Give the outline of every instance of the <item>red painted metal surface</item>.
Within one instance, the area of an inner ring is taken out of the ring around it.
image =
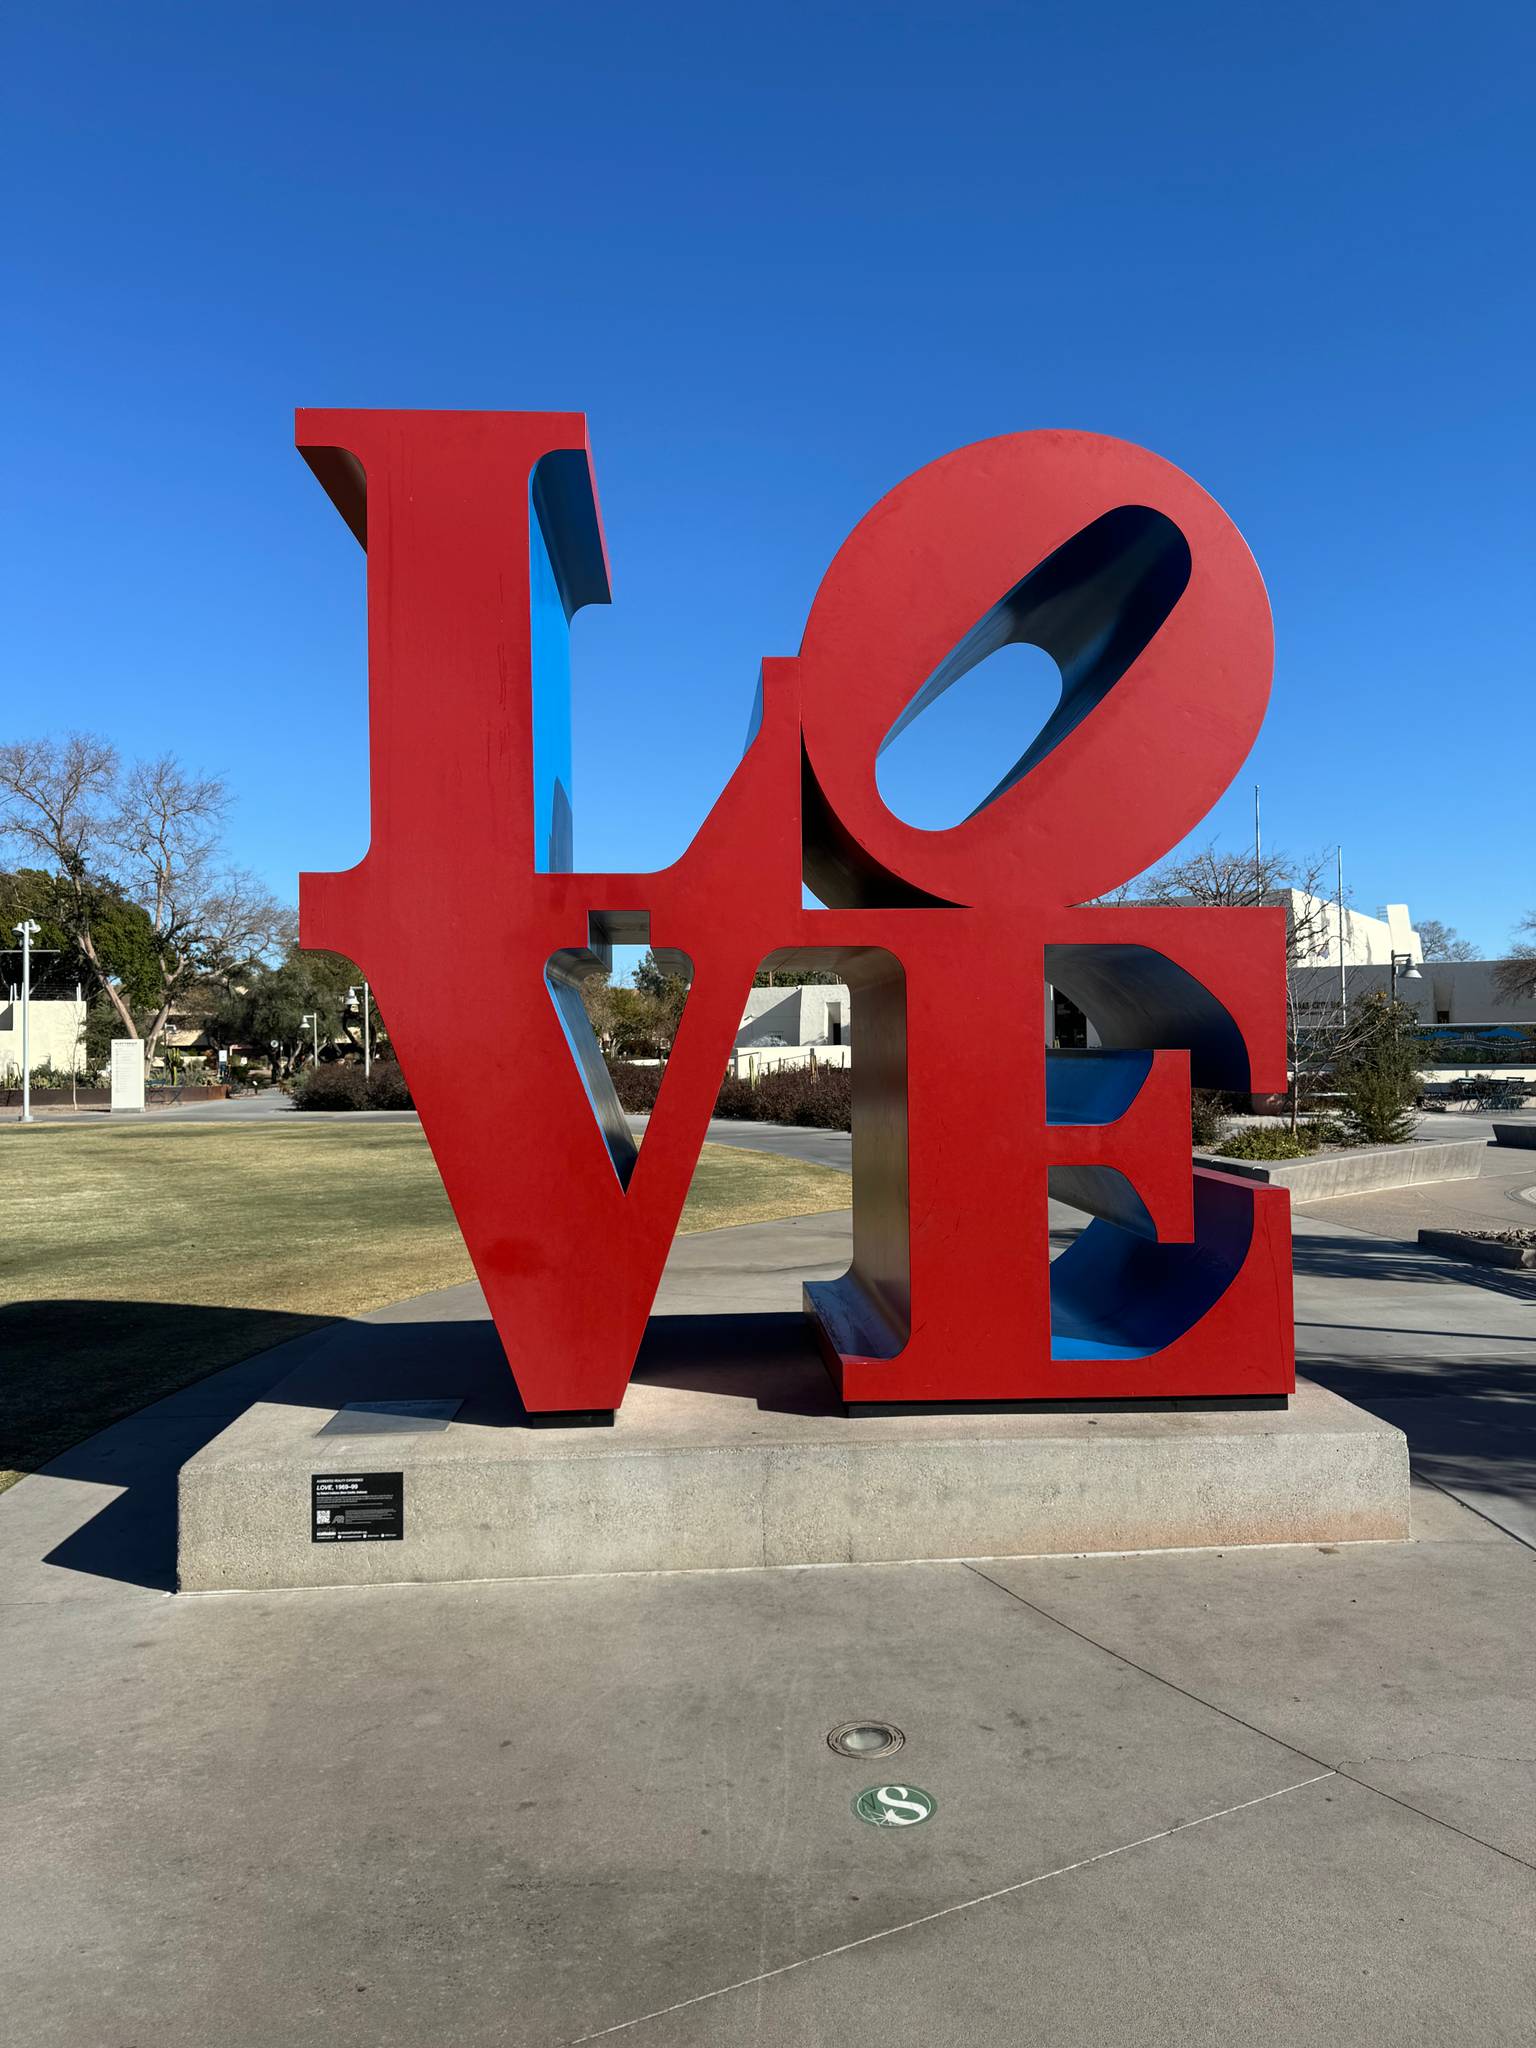
[[[1190,1170],[1188,1080],[1263,1091],[1285,1087],[1283,912],[1116,907],[1088,902],[1144,869],[1198,821],[1237,770],[1261,723],[1272,665],[1269,611],[1258,571],[1230,520],[1189,478],[1144,450],[1090,434],[1015,434],[956,451],[899,484],[849,536],[817,592],[799,657],[763,663],[761,723],[739,768],[681,861],[654,875],[540,872],[535,849],[535,659],[529,561],[530,481],[546,456],[560,489],[543,525],[567,610],[607,592],[581,415],[301,412],[299,446],[368,551],[372,838],[358,868],[302,878],[303,942],[351,955],[377,993],[526,1408],[538,1412],[614,1409],[622,1399],[755,971],[770,954],[836,966],[854,990],[854,1263],[842,1281],[806,1290],[823,1353],[850,1404],[1273,1395],[1293,1387],[1288,1198],[1284,1191]],[[1037,641],[1063,668],[1064,706],[1008,788],[952,831],[915,831],[884,808],[874,784],[877,749],[907,707],[1010,638]],[[639,1158],[615,1164],[546,980],[548,963],[586,959],[612,917],[648,912],[650,944],[687,954],[695,977]],[[475,955],[485,1013],[518,1020],[517,1056],[467,1076],[436,985],[419,971],[428,940],[438,956]],[[1112,1053],[1050,1081],[1037,1026],[1047,975],[1085,1007]],[[1051,1173],[1100,1218],[1052,1269],[1045,1208]],[[828,907],[802,908],[802,875]]]

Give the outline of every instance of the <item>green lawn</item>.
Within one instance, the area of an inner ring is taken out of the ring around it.
[[[0,1489],[96,1430],[191,1381],[335,1318],[472,1278],[472,1269],[426,1142],[416,1124],[356,1123],[342,1117],[326,1122],[130,1124],[0,1129]],[[739,1147],[705,1147],[679,1229],[691,1231],[845,1207],[851,1191],[847,1174]]]

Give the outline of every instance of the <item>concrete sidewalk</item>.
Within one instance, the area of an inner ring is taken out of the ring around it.
[[[343,1128],[350,1122],[419,1122],[415,1110],[394,1111],[304,1112],[295,1109],[289,1096],[279,1089],[271,1088],[254,1093],[245,1093],[222,1100],[148,1105],[143,1112],[113,1112],[104,1106],[75,1110],[51,1107],[35,1113],[36,1128],[92,1126],[103,1129],[142,1129],[146,1125],[262,1122],[277,1118],[294,1123],[329,1122]]]
[[[1536,1149],[1510,1148],[1486,1144],[1477,1177],[1308,1201],[1293,1201],[1293,1214],[1341,1224],[1373,1234],[1413,1243],[1420,1229],[1500,1229],[1536,1225]]]
[[[1038,2042],[1133,2048],[1527,2042],[1536,1915],[1536,1576],[1520,1528],[1529,1454],[1488,1419],[1530,1415],[1533,1281],[1460,1276],[1401,1247],[1305,1218],[1298,1223],[1298,1333],[1306,1371],[1369,1406],[1385,1403],[1480,1513],[1423,1484],[1410,1544],[670,1575],[168,1598],[171,1490],[179,1463],[292,1362],[295,1346],[236,1367],[106,1432],[0,1498],[6,2029],[29,2048],[331,2047],[464,2048],[587,2041],[897,2048]],[[846,1214],[680,1239],[657,1306],[666,1314],[793,1312],[801,1278],[846,1262]],[[880,1782],[922,1786],[938,1806],[921,1827],[870,1828],[850,1811],[856,1793]],[[867,1715],[895,1721],[907,1746],[878,1765],[834,1756],[826,1731]],[[445,1314],[443,1294],[380,1316]]]

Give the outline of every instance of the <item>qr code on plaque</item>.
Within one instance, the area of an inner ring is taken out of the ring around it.
[[[316,1520],[318,1524],[328,1524],[331,1520],[331,1512],[329,1509],[321,1508],[316,1510]]]

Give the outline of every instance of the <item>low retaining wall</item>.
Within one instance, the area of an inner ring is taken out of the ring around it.
[[[1536,1270],[1536,1248],[1475,1238],[1464,1233],[1425,1229],[1418,1232],[1420,1247],[1437,1253],[1508,1270]]]
[[[49,1107],[70,1107],[74,1102],[83,1107],[100,1106],[110,1103],[110,1091],[104,1088],[81,1086],[72,1094],[69,1089],[32,1088],[30,1100],[34,1109]],[[0,1087],[0,1108],[20,1109],[23,1104],[23,1089],[19,1086]]]
[[[1488,1146],[1482,1139],[1443,1142],[1412,1142],[1398,1146],[1345,1148],[1296,1159],[1255,1161],[1196,1154],[1194,1165],[1289,1188],[1295,1199],[1307,1201],[1435,1182],[1478,1178]]]

